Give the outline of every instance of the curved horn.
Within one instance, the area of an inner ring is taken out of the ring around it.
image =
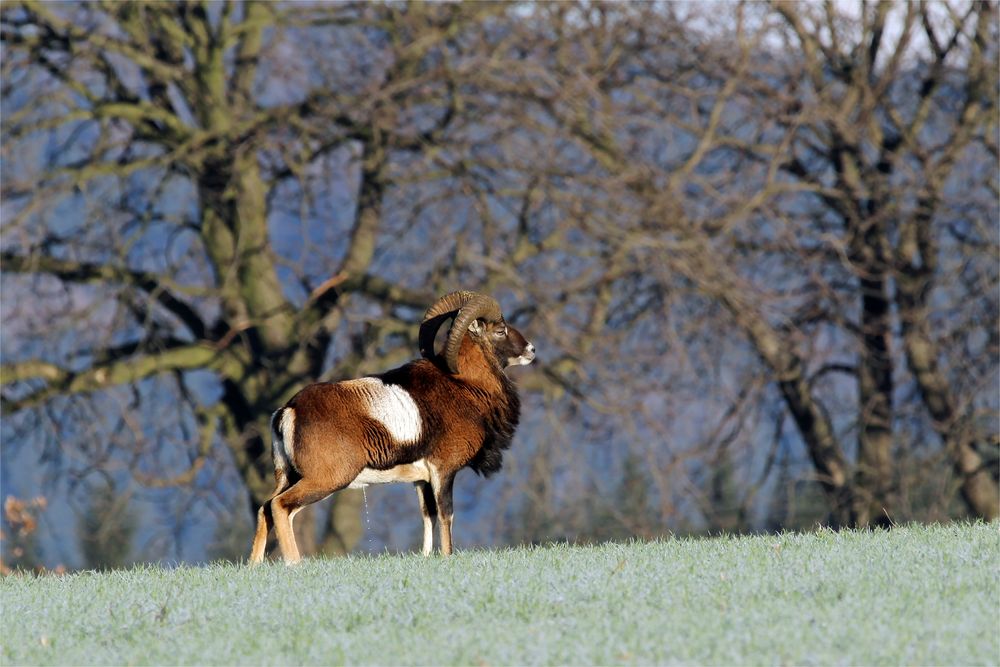
[[[450,315],[457,312],[445,348],[445,358],[451,372],[457,373],[457,358],[462,338],[470,325],[476,318],[483,318],[493,321],[501,321],[502,315],[499,304],[491,297],[470,291],[458,291],[443,296],[427,310],[421,324],[419,334],[419,344],[421,355],[428,359],[434,355],[434,338],[443,321]]]
[[[474,320],[481,318],[494,322],[502,321],[502,313],[498,302],[490,296],[474,293],[473,298],[459,310],[451,327],[445,349],[445,356],[449,369],[454,373],[458,373],[458,355],[462,339],[467,330]]]
[[[434,357],[434,340],[441,325],[446,318],[459,310],[477,294],[470,291],[456,291],[443,296],[428,308],[421,322],[419,333],[419,347],[421,355],[426,358]]]

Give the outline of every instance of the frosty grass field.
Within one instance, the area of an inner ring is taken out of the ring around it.
[[[15,576],[0,580],[0,664],[54,664],[431,664],[863,664],[962,665],[999,663],[998,612],[1000,601],[1000,528],[996,523],[900,528],[887,532],[833,532],[609,544],[587,547],[562,545],[489,551],[460,551],[452,558],[386,555],[308,561],[293,569],[274,562],[255,569],[232,564],[170,569],[142,567],[127,571],[39,577]]]

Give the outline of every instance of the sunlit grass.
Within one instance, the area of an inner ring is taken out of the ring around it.
[[[997,613],[1000,608],[1000,533],[996,524],[901,528],[878,533],[828,532],[774,536],[686,539],[580,547],[561,545],[511,550],[458,552],[452,559],[388,556],[306,561],[294,569],[275,563],[255,569],[230,565],[168,570],[150,567],[110,573],[83,573],[61,577],[9,577],[0,581],[2,664],[610,664],[689,663],[734,664],[997,664],[1000,660]]]

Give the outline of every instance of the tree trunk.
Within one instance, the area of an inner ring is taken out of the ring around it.
[[[851,522],[858,527],[866,527],[872,524],[885,526],[891,524],[892,490],[893,405],[892,400],[893,385],[890,343],[892,337],[887,277],[889,266],[884,223],[874,218],[879,209],[869,202],[869,216],[861,219],[860,226],[852,235],[853,263],[860,273],[859,284],[861,292],[861,347],[858,366],[859,406],[858,456],[852,501]]]
[[[344,489],[332,495],[332,501],[324,535],[321,540],[318,552],[325,555],[345,555],[353,550],[361,540],[364,530],[362,519],[363,492],[356,489]]]
[[[988,467],[973,445],[973,436],[968,432],[956,409],[946,377],[938,366],[941,352],[929,329],[927,302],[936,263],[936,250],[925,225],[929,225],[929,221],[918,216],[906,223],[902,229],[896,293],[907,363],[917,382],[923,403],[933,420],[934,428],[942,437],[946,451],[960,482],[961,495],[971,514],[989,521],[1000,516],[1000,488]],[[935,208],[926,202],[922,210],[929,211]]]
[[[985,462],[973,445],[972,438],[960,422],[954,406],[946,379],[938,367],[939,350],[926,330],[926,320],[920,318],[919,311],[912,307],[912,286],[900,287],[904,345],[908,364],[918,384],[923,402],[933,420],[935,429],[942,437],[946,451],[960,482],[961,495],[971,514],[989,521],[1000,516],[1000,489]],[[901,280],[901,285],[911,281]]]

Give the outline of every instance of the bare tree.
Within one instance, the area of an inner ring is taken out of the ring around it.
[[[956,289],[953,295],[978,310],[995,311],[996,270],[987,264],[996,256],[996,234],[988,228],[997,211],[990,184],[996,180],[995,122],[997,35],[996,8],[986,1],[951,6],[909,5],[896,11],[889,5],[863,5],[857,19],[789,4],[774,5],[784,22],[782,38],[802,56],[801,70],[785,74],[802,77],[804,102],[783,171],[814,188],[827,188],[814,212],[837,221],[841,259],[853,275],[860,308],[857,323],[858,445],[853,521],[862,524],[884,521],[894,503],[894,391],[900,375],[893,358],[893,308],[895,304],[906,363],[952,464],[970,512],[988,519],[996,518],[1000,502],[996,483],[975,446],[990,434],[967,427],[976,406],[957,397],[964,391],[978,392],[992,381],[997,349],[987,350],[985,360],[954,359],[956,372],[972,372],[972,384],[947,378],[941,367],[947,343],[931,333],[935,314],[928,300],[933,292]],[[976,275],[967,285],[949,285],[954,258]],[[763,88],[764,97],[786,104],[788,92]],[[957,179],[966,179],[957,198],[945,189]],[[914,42],[926,45],[923,53],[910,47]],[[983,324],[967,323],[980,332]]]
[[[328,369],[326,360],[336,332],[346,333],[345,313],[352,295],[381,306],[388,316],[365,331],[368,338],[401,333],[415,315],[390,309],[424,307],[435,293],[394,284],[371,271],[388,192],[395,181],[414,177],[409,167],[439,148],[456,120],[463,30],[496,13],[496,5],[376,5],[277,6],[270,3],[58,4],[26,2],[3,5],[5,174],[3,271],[27,278],[7,280],[8,312],[20,321],[22,346],[3,367],[4,414],[28,411],[47,421],[46,407],[62,397],[103,402],[113,387],[130,387],[135,399],[120,406],[120,422],[142,422],[138,414],[177,404],[180,422],[196,421],[197,439],[185,469],[170,475],[145,474],[147,485],[182,484],[194,479],[221,437],[256,505],[270,490],[271,465],[265,442],[268,414],[305,382],[322,375],[351,373],[365,360],[366,348],[357,344]],[[332,225],[298,235],[268,224],[291,206],[312,219],[337,195],[327,184],[337,178],[348,200]],[[337,508],[323,545],[333,550],[350,550],[358,536],[358,525]],[[209,389],[190,372],[210,370]],[[83,334],[57,344],[57,331]],[[38,297],[59,287],[64,299]],[[341,503],[359,504],[354,494],[341,494]],[[46,341],[45,349],[31,346],[31,339]],[[44,156],[32,151],[48,141]],[[140,426],[134,439],[146,440]]]
[[[996,516],[996,399],[986,389],[997,380],[996,87],[997,27],[993,5],[863,5],[740,4],[706,10],[694,4],[566,3],[536,4],[4,4],[2,27],[4,55],[3,410],[14,437],[87,468],[124,464],[146,486],[200,483],[233,464],[255,504],[270,490],[266,417],[305,382],[380,371],[413,356],[418,315],[436,295],[463,286],[494,294],[539,347],[541,364],[522,378],[526,422],[502,478],[464,490],[468,502],[492,509],[475,540],[541,539],[770,526],[824,494],[833,523],[858,525],[950,516],[956,488],[973,516]],[[357,497],[335,503],[317,550],[348,551],[361,533]],[[401,488],[369,499],[405,509]]]
[[[577,182],[599,191],[601,204],[589,209],[595,237],[620,249],[620,256],[645,272],[632,283],[653,279],[668,291],[685,282],[720,306],[749,343],[781,396],[840,524],[890,523],[896,515],[901,469],[893,459],[927,454],[926,435],[919,435],[916,450],[895,435],[914,407],[897,405],[901,389],[913,381],[972,515],[990,518],[998,514],[997,478],[982,456],[995,438],[996,424],[979,418],[997,407],[977,399],[998,373],[995,337],[984,325],[995,324],[997,279],[995,176],[996,11],[988,2],[948,7],[863,5],[853,18],[840,7],[777,4],[772,8],[740,5],[718,29],[690,30],[701,18],[693,8],[566,5],[550,8],[552,61],[532,61],[518,92],[588,153],[588,169],[576,173]],[[932,323],[953,317],[970,329],[934,337]],[[655,46],[668,32],[677,47],[670,49]],[[843,404],[845,389],[858,397],[853,408]],[[895,340],[903,348],[905,365],[893,353]]]

